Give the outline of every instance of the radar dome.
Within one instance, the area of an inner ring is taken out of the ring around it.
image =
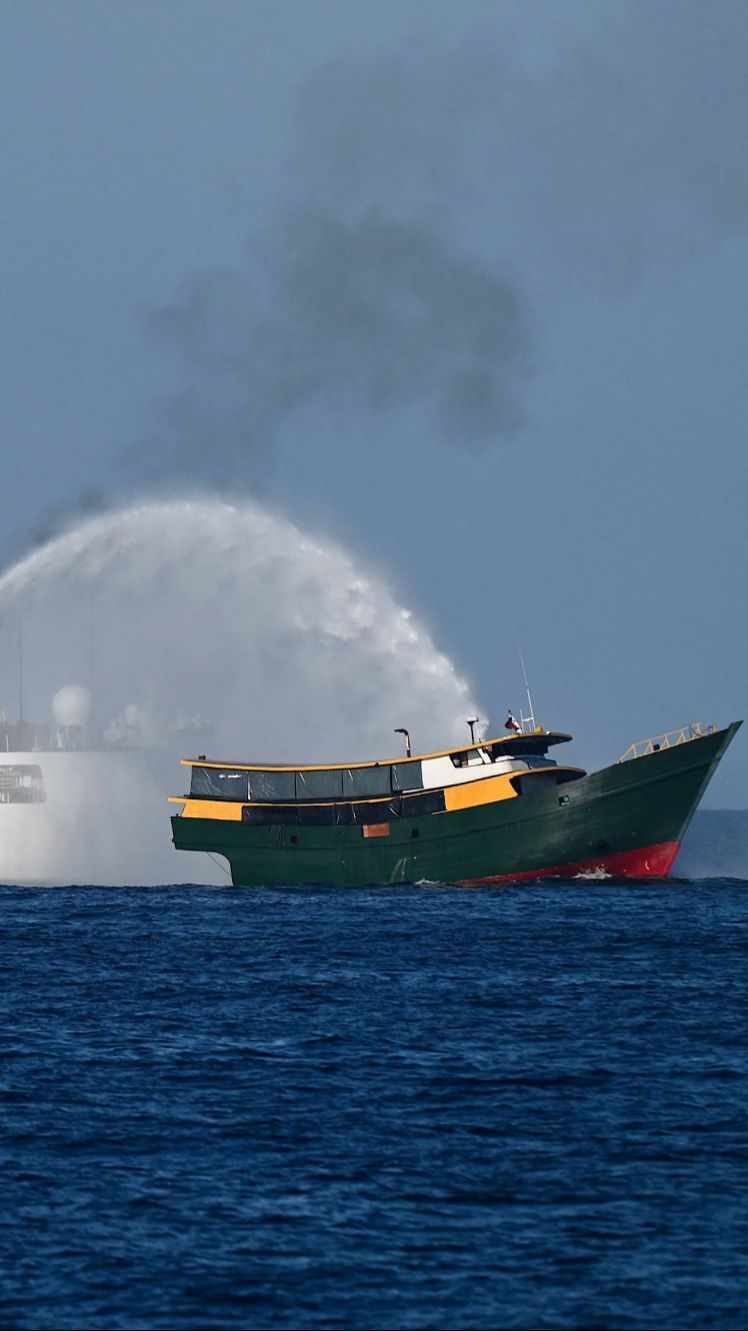
[[[91,712],[91,695],[88,689],[79,685],[68,685],[59,689],[55,694],[52,700],[52,709],[54,718],[57,725],[63,727],[84,727],[88,722]]]

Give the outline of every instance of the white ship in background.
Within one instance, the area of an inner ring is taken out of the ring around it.
[[[8,761],[0,760],[0,804],[37,804],[46,801],[46,789],[40,756],[85,750],[88,743],[87,729],[91,713],[91,697],[89,691],[81,686],[72,685],[59,689],[52,700],[53,725],[29,723],[21,716],[18,722],[10,723],[5,707],[0,707],[0,751]]]
[[[116,884],[174,882],[179,867],[161,814],[175,758],[189,735],[193,743],[210,733],[210,723],[200,716],[180,717],[167,726],[154,724],[146,708],[132,701],[99,725],[90,689],[75,683],[59,688],[52,698],[49,722],[10,721],[6,709],[0,707],[0,881],[18,884],[63,883]],[[209,866],[201,875],[203,881],[219,881]]]

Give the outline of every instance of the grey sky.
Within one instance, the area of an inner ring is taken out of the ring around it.
[[[54,510],[99,490],[105,497],[204,488],[260,494],[307,526],[336,536],[386,575],[468,675],[493,716],[521,701],[517,642],[528,660],[540,719],[578,734],[577,757],[593,766],[616,756],[632,738],[695,718],[726,720],[745,714],[746,451],[747,7],[739,3],[544,4],[282,3],[37,3],[0,5],[0,139],[4,478],[9,514],[0,544],[7,563]],[[711,803],[748,805],[748,763],[739,738],[712,790]]]

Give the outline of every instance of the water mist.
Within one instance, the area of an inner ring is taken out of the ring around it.
[[[0,578],[0,614],[6,629],[23,620],[26,717],[48,719],[50,698],[62,684],[83,683],[92,693],[96,730],[122,751],[40,755],[48,790],[43,806],[1,806],[0,878],[26,881],[123,883],[184,881],[198,873],[202,881],[222,881],[210,860],[180,856],[171,848],[166,794],[182,792],[187,774],[177,758],[205,751],[218,758],[270,761],[353,760],[398,752],[394,726],[407,725],[421,750],[465,737],[465,718],[477,710],[467,685],[411,613],[398,604],[382,580],[365,572],[339,545],[312,537],[255,502],[200,501],[148,502],[87,520],[20,561]],[[15,661],[6,634],[2,665],[6,707]]]

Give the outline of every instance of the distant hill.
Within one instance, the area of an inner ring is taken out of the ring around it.
[[[676,861],[673,871],[675,876],[692,878],[715,877],[727,877],[748,878],[748,810],[698,810],[695,815],[684,840],[682,850]]]

